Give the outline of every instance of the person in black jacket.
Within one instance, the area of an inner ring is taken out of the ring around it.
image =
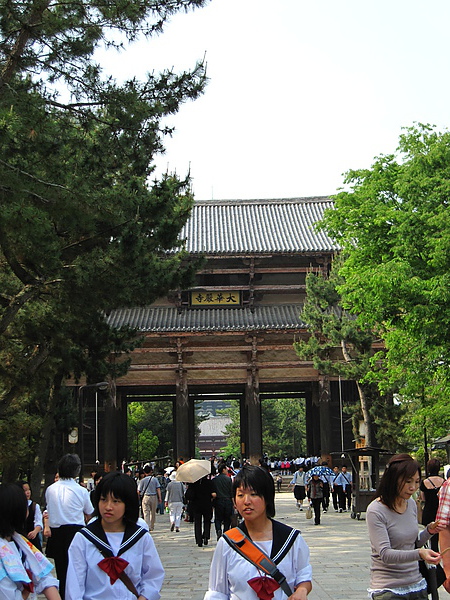
[[[198,546],[201,547],[208,544],[210,533],[212,514],[212,496],[213,490],[210,476],[208,475],[199,480],[194,483],[190,483],[186,492],[186,498],[189,502],[190,510],[192,511],[194,519],[194,526],[195,540]]]
[[[233,494],[232,489],[232,481],[228,474],[228,469],[226,463],[221,463],[218,467],[218,474],[212,481],[215,512],[215,526],[217,539],[221,538],[222,533],[228,530],[231,525],[231,520],[233,513],[233,502],[232,498]]]

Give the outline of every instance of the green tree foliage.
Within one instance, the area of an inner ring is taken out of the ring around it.
[[[142,402],[131,402],[128,406],[128,458],[139,461],[146,460],[155,456],[162,457],[171,455],[174,446],[173,403],[169,401],[146,401]],[[153,443],[157,442],[151,454],[146,453],[142,442],[144,436],[152,440]],[[198,438],[200,431],[199,425],[206,417],[195,414],[195,426],[196,438]],[[198,408],[201,403],[201,400],[196,402]]]
[[[130,451],[130,455],[132,462],[137,461],[148,461],[154,458],[158,454],[159,438],[147,427],[148,421],[146,407],[143,403],[133,402],[128,405],[128,443]]]
[[[411,443],[420,441],[425,423],[433,437],[447,432],[450,424],[447,402],[449,388],[450,326],[450,220],[449,203],[450,181],[450,132],[441,133],[429,126],[417,125],[405,130],[400,137],[397,154],[377,157],[371,169],[348,171],[345,181],[346,188],[335,197],[335,209],[327,212],[322,225],[343,247],[345,261],[340,270],[342,281],[338,288],[345,308],[358,316],[358,324],[362,329],[370,328],[385,344],[382,367],[376,378],[383,376],[381,388],[399,391],[399,400],[407,407],[408,425],[406,432]]]
[[[176,112],[184,101],[200,96],[206,83],[205,64],[197,63],[190,72],[149,73],[143,81],[132,78],[122,83],[104,75],[93,57],[97,47],[124,45],[135,38],[161,32],[167,19],[177,11],[202,6],[205,0],[150,0],[125,2],[74,2],[59,5],[42,0],[3,3],[0,7],[0,417],[5,422],[19,411],[42,425],[40,432],[46,430],[65,377],[86,375],[94,381],[125,372],[127,362],[109,361],[109,356],[129,351],[133,347],[132,331],[110,331],[103,318],[113,308],[148,304],[172,289],[188,286],[195,270],[183,251],[179,231],[187,220],[193,201],[189,181],[170,174],[151,182],[154,155],[163,150],[163,136],[171,132],[160,120]]]
[[[366,431],[366,445],[376,446],[374,436],[374,421],[377,426],[377,443],[388,449],[392,448],[396,436],[390,431],[396,409],[392,401],[392,394],[387,393],[381,396],[375,381],[372,367],[374,354],[373,345],[375,340],[372,332],[368,327],[362,328],[353,314],[342,309],[342,300],[338,291],[343,285],[343,280],[339,270],[342,265],[342,257],[337,257],[334,261],[329,277],[308,273],[306,280],[306,297],[301,316],[303,321],[307,323],[310,334],[309,338],[295,343],[294,347],[301,360],[312,360],[315,368],[324,375],[340,376],[344,379],[356,381],[360,400],[360,407],[346,407],[347,412],[354,413],[353,424],[355,438],[359,437],[359,420],[363,419]]]
[[[282,458],[286,456],[293,457],[306,453],[306,433],[305,398],[282,398],[271,400],[264,400],[262,407],[263,450],[270,456]],[[231,421],[226,427],[227,445],[220,453],[224,455],[240,457],[240,421],[239,400],[232,400],[229,407],[219,412],[230,417]]]
[[[156,456],[160,457],[169,455],[170,448],[173,448],[173,425],[172,402],[131,402],[128,406],[128,437],[129,457],[138,461],[147,460]],[[154,445],[150,448],[145,445],[145,439],[150,439]]]
[[[269,457],[275,457],[279,458],[290,457],[297,457],[301,455],[306,455],[306,433],[305,398],[279,398],[281,399],[264,400],[262,407],[263,439],[263,448]]]

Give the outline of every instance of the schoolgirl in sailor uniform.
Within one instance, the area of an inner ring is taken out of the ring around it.
[[[96,600],[105,599],[136,600],[135,589],[140,600],[158,600],[164,577],[164,570],[150,533],[144,528],[137,524],[139,513],[139,502],[136,485],[133,479],[119,472],[114,472],[103,477],[96,489],[96,519],[85,528],[76,534],[69,549],[69,564],[66,587],[66,600]]]
[[[43,594],[47,600],[60,600],[60,595],[58,591],[59,582],[52,574],[53,566],[48,559],[23,536],[16,532],[23,529],[27,514],[27,499],[23,490],[15,484],[1,484],[0,489],[0,600],[33,600],[37,598],[37,594]]]
[[[311,591],[312,570],[309,560],[309,549],[299,531],[272,519],[275,513],[275,489],[273,479],[263,467],[245,465],[235,478],[233,484],[234,503],[244,522],[240,527],[262,551],[274,561],[285,577],[293,593],[289,600],[306,600],[307,594]],[[276,600],[287,600],[286,594],[271,577],[264,576],[255,566],[240,555],[226,540],[225,536],[218,541],[210,568],[209,587],[203,600],[256,600],[260,598],[272,598]]]

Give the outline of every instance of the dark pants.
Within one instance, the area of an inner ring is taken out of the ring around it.
[[[311,499],[312,506],[314,511],[314,520],[315,524],[320,524],[321,506],[322,502],[322,498],[314,498],[316,499]]]
[[[338,486],[333,486],[332,496],[333,506],[335,510],[338,510],[339,508],[340,497],[342,493],[342,486],[336,485]]]
[[[325,482],[324,481],[322,490],[323,492],[322,506],[324,511],[327,511],[329,506],[330,498],[330,487],[329,483]]]
[[[230,528],[231,524],[231,520],[233,513],[233,504],[231,498],[217,498],[215,505],[215,527],[216,533],[218,538],[226,531]]]
[[[208,507],[209,508],[201,510],[195,509],[194,512],[194,528],[195,538],[197,545],[202,545],[206,539],[207,542],[210,538],[210,533],[212,513],[212,509]]]
[[[346,497],[347,501],[347,507],[350,511],[351,510],[352,502],[352,486],[349,484],[345,486],[344,493]]]
[[[351,487],[350,485],[346,485],[345,490],[342,485],[341,487],[340,485],[339,502],[339,508],[343,510],[346,510],[348,505],[348,509],[351,509],[352,491]]]
[[[64,600],[65,596],[66,577],[68,566],[68,550],[73,538],[78,531],[82,529],[82,525],[67,525],[56,528],[51,528],[51,536],[47,543],[47,556],[54,558],[55,567],[57,578],[59,581],[59,592],[62,600]]]

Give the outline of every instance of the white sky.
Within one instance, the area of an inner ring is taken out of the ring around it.
[[[436,124],[441,130],[449,125],[450,67],[450,2],[446,0],[263,0],[213,0],[205,8],[176,15],[160,37],[132,46],[120,54],[109,52],[105,69],[119,79],[172,67],[179,71],[190,68],[206,53],[210,81],[202,98],[186,104],[167,122],[176,128],[174,136],[166,141],[166,154],[157,160],[158,171],[174,171],[184,177],[190,166],[195,196],[199,199],[225,199],[282,198],[333,194],[343,183],[342,173],[350,169],[370,166],[374,157],[394,151],[402,128],[417,122]]]

